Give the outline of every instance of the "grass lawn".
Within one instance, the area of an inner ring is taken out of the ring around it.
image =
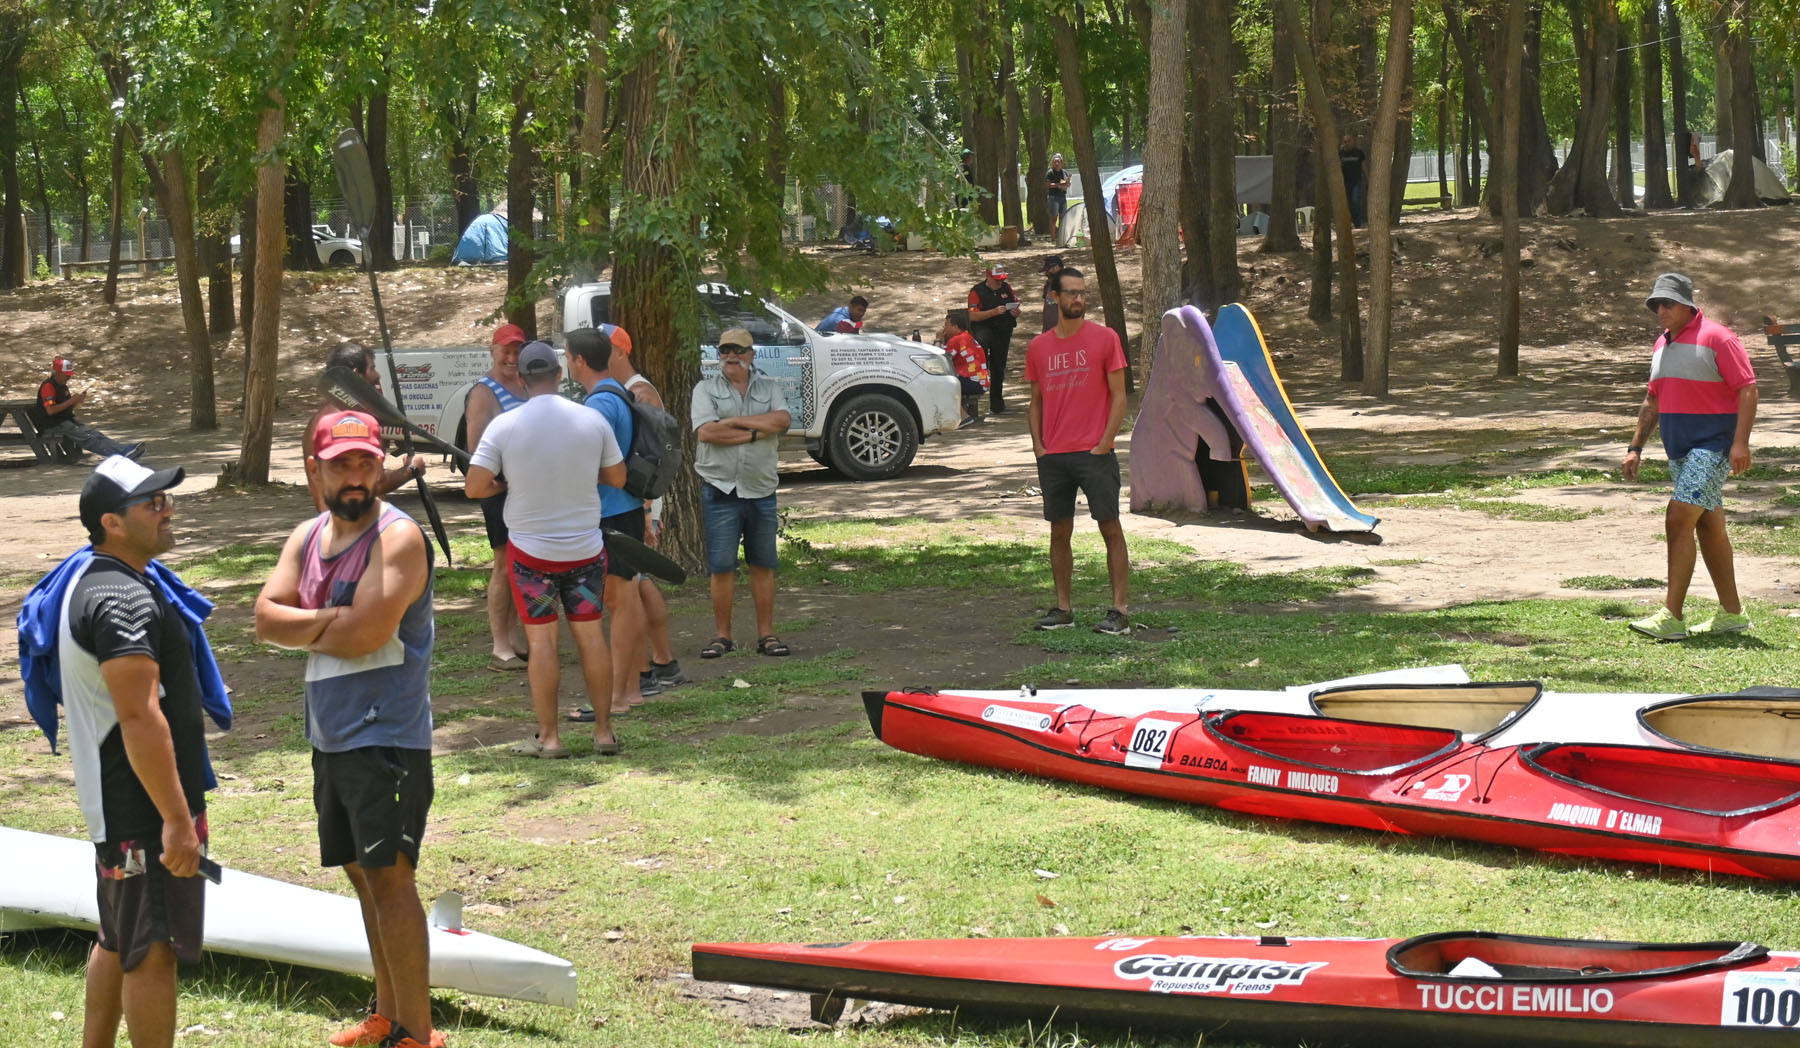
[[[526,762],[466,746],[438,756],[436,805],[421,872],[422,893],[464,892],[471,926],[573,959],[581,975],[581,1006],[575,1012],[438,991],[434,1008],[456,1047],[791,1045],[787,1027],[749,1027],[692,998],[684,973],[692,941],[1132,934],[1386,936],[1455,929],[1650,940],[1754,939],[1778,947],[1800,946],[1800,900],[1785,886],[1240,816],[909,756],[872,740],[855,695],[865,684],[954,683],[919,665],[901,682],[876,676],[868,654],[847,646],[788,662],[736,654],[720,681],[685,686],[630,714],[623,759]],[[792,526],[784,554],[783,592],[865,593],[914,610],[975,596],[999,612],[965,630],[969,649],[1043,648],[1043,660],[1013,682],[1271,687],[1385,668],[1461,661],[1477,679],[1536,678],[1561,691],[1710,690],[1787,682],[1797,637],[1794,621],[1755,607],[1756,633],[1659,648],[1630,641],[1620,623],[1642,608],[1609,597],[1472,604],[1434,613],[1363,613],[1342,600],[1376,569],[1253,574],[1164,541],[1134,545],[1137,637],[1030,632],[1025,614],[1042,584],[1042,541],[945,535],[920,522],[885,520]],[[255,646],[239,625],[214,632],[233,668],[255,664],[267,686],[237,692],[238,714],[262,734],[219,744],[222,788],[211,797],[215,855],[229,866],[342,892],[340,878],[316,867],[307,750],[299,735],[300,662]],[[371,994],[365,979],[214,956],[182,976],[184,1045],[317,1046]],[[85,938],[37,933],[0,939],[0,1045],[78,1043]],[[944,1015],[811,1035],[871,1046],[1193,1045],[1194,1037],[988,1023]],[[70,837],[82,833],[64,756],[51,757],[33,727],[0,730],[6,824]],[[461,655],[437,667],[441,730],[471,715],[526,721],[522,702],[493,696],[495,677]],[[185,568],[208,579],[240,616],[274,550],[234,546]],[[1391,480],[1394,494],[1513,501],[1536,481],[1456,473]],[[466,560],[440,576],[441,635],[464,638],[486,630],[476,598],[484,569]],[[1102,591],[1105,555],[1090,531],[1076,543],[1078,591]],[[1375,470],[1347,461],[1337,475],[1353,490],[1377,489]],[[826,711],[795,731],[768,715],[799,705]],[[1641,580],[1594,577],[1587,584],[1602,591]],[[692,585],[676,599],[691,605],[704,595]]]

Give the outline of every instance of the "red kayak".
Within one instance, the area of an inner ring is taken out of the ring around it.
[[[1657,944],[1553,939],[1454,931],[1402,939],[1098,938],[937,940],[804,944],[713,943],[692,946],[694,978],[813,993],[815,1018],[831,1021],[849,998],[1023,1017],[1176,1027],[1192,1033],[1315,1045],[1372,1045],[1705,1046],[1793,1045],[1800,1025],[1800,954],[1774,954],[1753,943]]]
[[[1422,689],[1417,720],[1455,721],[1444,726],[1293,713],[1195,709],[1119,714],[1084,706],[922,692],[864,693],[875,735],[896,748],[927,756],[1036,774],[1235,811],[1402,833],[1454,837],[1586,857],[1651,863],[1773,879],[1800,880],[1800,762],[1700,746],[1678,748],[1680,737],[1664,736],[1660,745],[1539,741],[1493,745],[1496,736],[1517,740],[1538,694],[1527,685],[1476,685],[1488,698],[1459,706],[1444,700],[1457,689]],[[1745,726],[1784,725],[1800,711],[1800,699],[1786,696],[1701,696],[1665,701],[1639,718],[1666,731],[1700,734],[1720,744],[1746,745],[1727,731],[1702,732],[1712,706],[1737,707]],[[1314,710],[1368,709],[1398,720],[1408,713],[1403,697],[1383,688],[1379,698],[1314,698]]]

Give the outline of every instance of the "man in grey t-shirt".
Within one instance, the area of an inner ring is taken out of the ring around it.
[[[778,441],[792,423],[783,393],[773,381],[755,369],[755,341],[745,328],[725,330],[719,340],[720,371],[696,384],[691,403],[691,423],[697,439],[695,466],[701,481],[711,601],[715,619],[715,638],[700,651],[703,658],[716,658],[734,649],[731,628],[739,545],[748,563],[760,654],[785,657],[791,650],[773,634],[774,575],[777,564],[777,495]]]

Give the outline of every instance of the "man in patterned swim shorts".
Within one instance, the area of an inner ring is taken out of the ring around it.
[[[1741,341],[1729,329],[1704,317],[1694,304],[1694,283],[1685,275],[1667,272],[1657,278],[1646,301],[1664,329],[1657,342],[1648,389],[1622,469],[1626,480],[1636,480],[1644,441],[1659,424],[1675,489],[1664,516],[1669,577],[1664,604],[1652,616],[1629,623],[1632,630],[1662,641],[1678,641],[1692,635],[1744,632],[1751,624],[1740,603],[1722,505],[1725,479],[1751,466],[1749,439],[1759,399],[1754,374]],[[1704,560],[1722,609],[1708,621],[1688,627],[1683,616],[1683,606],[1697,555]]]

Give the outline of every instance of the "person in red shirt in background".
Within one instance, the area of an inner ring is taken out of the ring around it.
[[[72,392],[68,386],[69,379],[77,370],[72,358],[57,356],[52,363],[49,377],[40,384],[37,401],[31,412],[34,424],[45,437],[72,440],[83,450],[102,458],[120,454],[136,462],[146,446],[141,442],[131,445],[125,445],[76,420],[74,409],[86,399],[88,391]]]
[[[1046,518],[1051,528],[1050,557],[1056,601],[1035,623],[1038,630],[1072,626],[1072,539],[1076,490],[1083,492],[1106,547],[1113,606],[1094,630],[1106,634],[1129,634],[1128,604],[1129,556],[1119,518],[1120,470],[1114,444],[1126,413],[1125,359],[1117,333],[1084,317],[1087,292],[1082,272],[1066,267],[1058,273],[1056,287],[1060,318],[1056,327],[1035,337],[1028,345],[1025,376],[1031,387],[1029,423]]]
[[[974,425],[978,420],[980,401],[989,389],[990,379],[985,351],[968,330],[968,309],[949,310],[937,339],[945,348],[961,384],[961,402],[962,418],[958,428],[963,429]]]

